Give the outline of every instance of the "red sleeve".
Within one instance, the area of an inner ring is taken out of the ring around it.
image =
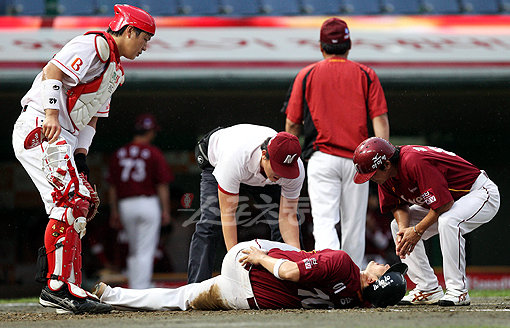
[[[352,259],[343,251],[336,251],[326,250],[317,252],[297,262],[300,273],[299,283],[303,283],[322,282],[327,281],[344,280],[341,278],[350,275]]]
[[[387,113],[387,105],[384,93],[380,82],[378,77],[375,72],[371,69],[369,69],[369,75],[372,82],[369,91],[368,101],[369,113],[370,118],[373,119],[373,118]]]
[[[287,105],[286,110],[286,114],[287,118],[294,123],[298,124],[302,124],[303,120],[303,81],[308,72],[312,69],[315,64],[313,64],[306,67],[299,72],[294,80],[292,87],[291,93]]]

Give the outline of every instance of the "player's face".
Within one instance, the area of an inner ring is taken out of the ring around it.
[[[387,265],[380,264],[374,261],[370,261],[365,270],[366,271],[371,273],[378,277],[378,278],[382,276],[390,267],[390,265],[386,264]]]
[[[145,32],[141,32],[138,36],[134,30],[130,33],[129,42],[127,42],[125,57],[130,59],[134,59],[142,53],[142,52],[147,50],[147,44],[150,40],[152,36]]]
[[[275,173],[272,169],[271,164],[270,166],[270,161],[264,157],[261,162],[262,167],[266,176],[270,181],[275,182],[279,180],[280,178],[280,176]]]
[[[377,169],[375,174],[372,176],[370,180],[380,185],[385,183],[390,177],[390,170],[388,166],[387,165],[383,171],[381,168],[379,168]]]

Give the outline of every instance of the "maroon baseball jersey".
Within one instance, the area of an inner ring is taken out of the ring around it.
[[[387,180],[383,185],[379,185],[379,196],[381,211],[384,213],[393,209],[401,203],[416,204],[428,208],[436,209],[452,200],[456,200],[468,193],[471,187],[481,172],[477,167],[451,152],[436,147],[409,145],[401,147],[398,168],[398,176]]]
[[[359,144],[368,137],[367,122],[368,117],[372,119],[387,112],[387,106],[382,87],[376,74],[370,67],[339,57],[332,57],[313,64],[301,70],[295,78],[290,96],[286,105],[286,114],[288,119],[297,124],[302,124],[304,120],[310,120],[307,114],[308,110],[317,134],[313,143],[313,149],[333,155],[349,158],[352,158],[354,151]],[[305,121],[304,134],[314,133],[306,130],[308,125]]]
[[[173,175],[161,151],[155,146],[148,144],[129,143],[118,150],[112,157],[110,162],[109,173],[107,180],[116,187],[119,199],[135,196],[150,196],[156,194],[156,185],[161,184],[168,183],[173,180]]]
[[[268,254],[273,257],[288,259],[297,263],[300,271],[300,278],[298,283],[278,279],[261,266],[252,266],[250,273],[250,279],[256,302],[261,309],[297,308],[349,308],[357,306],[369,306],[370,304],[362,301],[361,293],[360,270],[347,254],[343,251],[326,249],[312,252],[298,251],[284,251],[277,249],[271,249]]]

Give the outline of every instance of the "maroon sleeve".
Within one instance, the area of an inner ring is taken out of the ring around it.
[[[386,213],[394,209],[399,205],[403,203],[403,202],[391,189],[391,187],[388,182],[384,184],[378,186],[378,193],[381,213]]]
[[[436,165],[434,165],[424,158],[416,158],[410,154],[407,158],[406,164],[408,170],[415,178],[423,200],[429,207],[435,210],[453,200],[453,198],[448,188],[448,183],[445,176]]]

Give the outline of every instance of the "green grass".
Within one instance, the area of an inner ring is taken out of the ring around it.
[[[510,289],[505,289],[501,290],[470,290],[469,293],[470,297],[504,297],[509,296],[510,298]]]
[[[36,303],[40,300],[39,299],[38,297],[35,297],[31,298],[27,298],[9,299],[0,299],[0,304],[11,303]]]

